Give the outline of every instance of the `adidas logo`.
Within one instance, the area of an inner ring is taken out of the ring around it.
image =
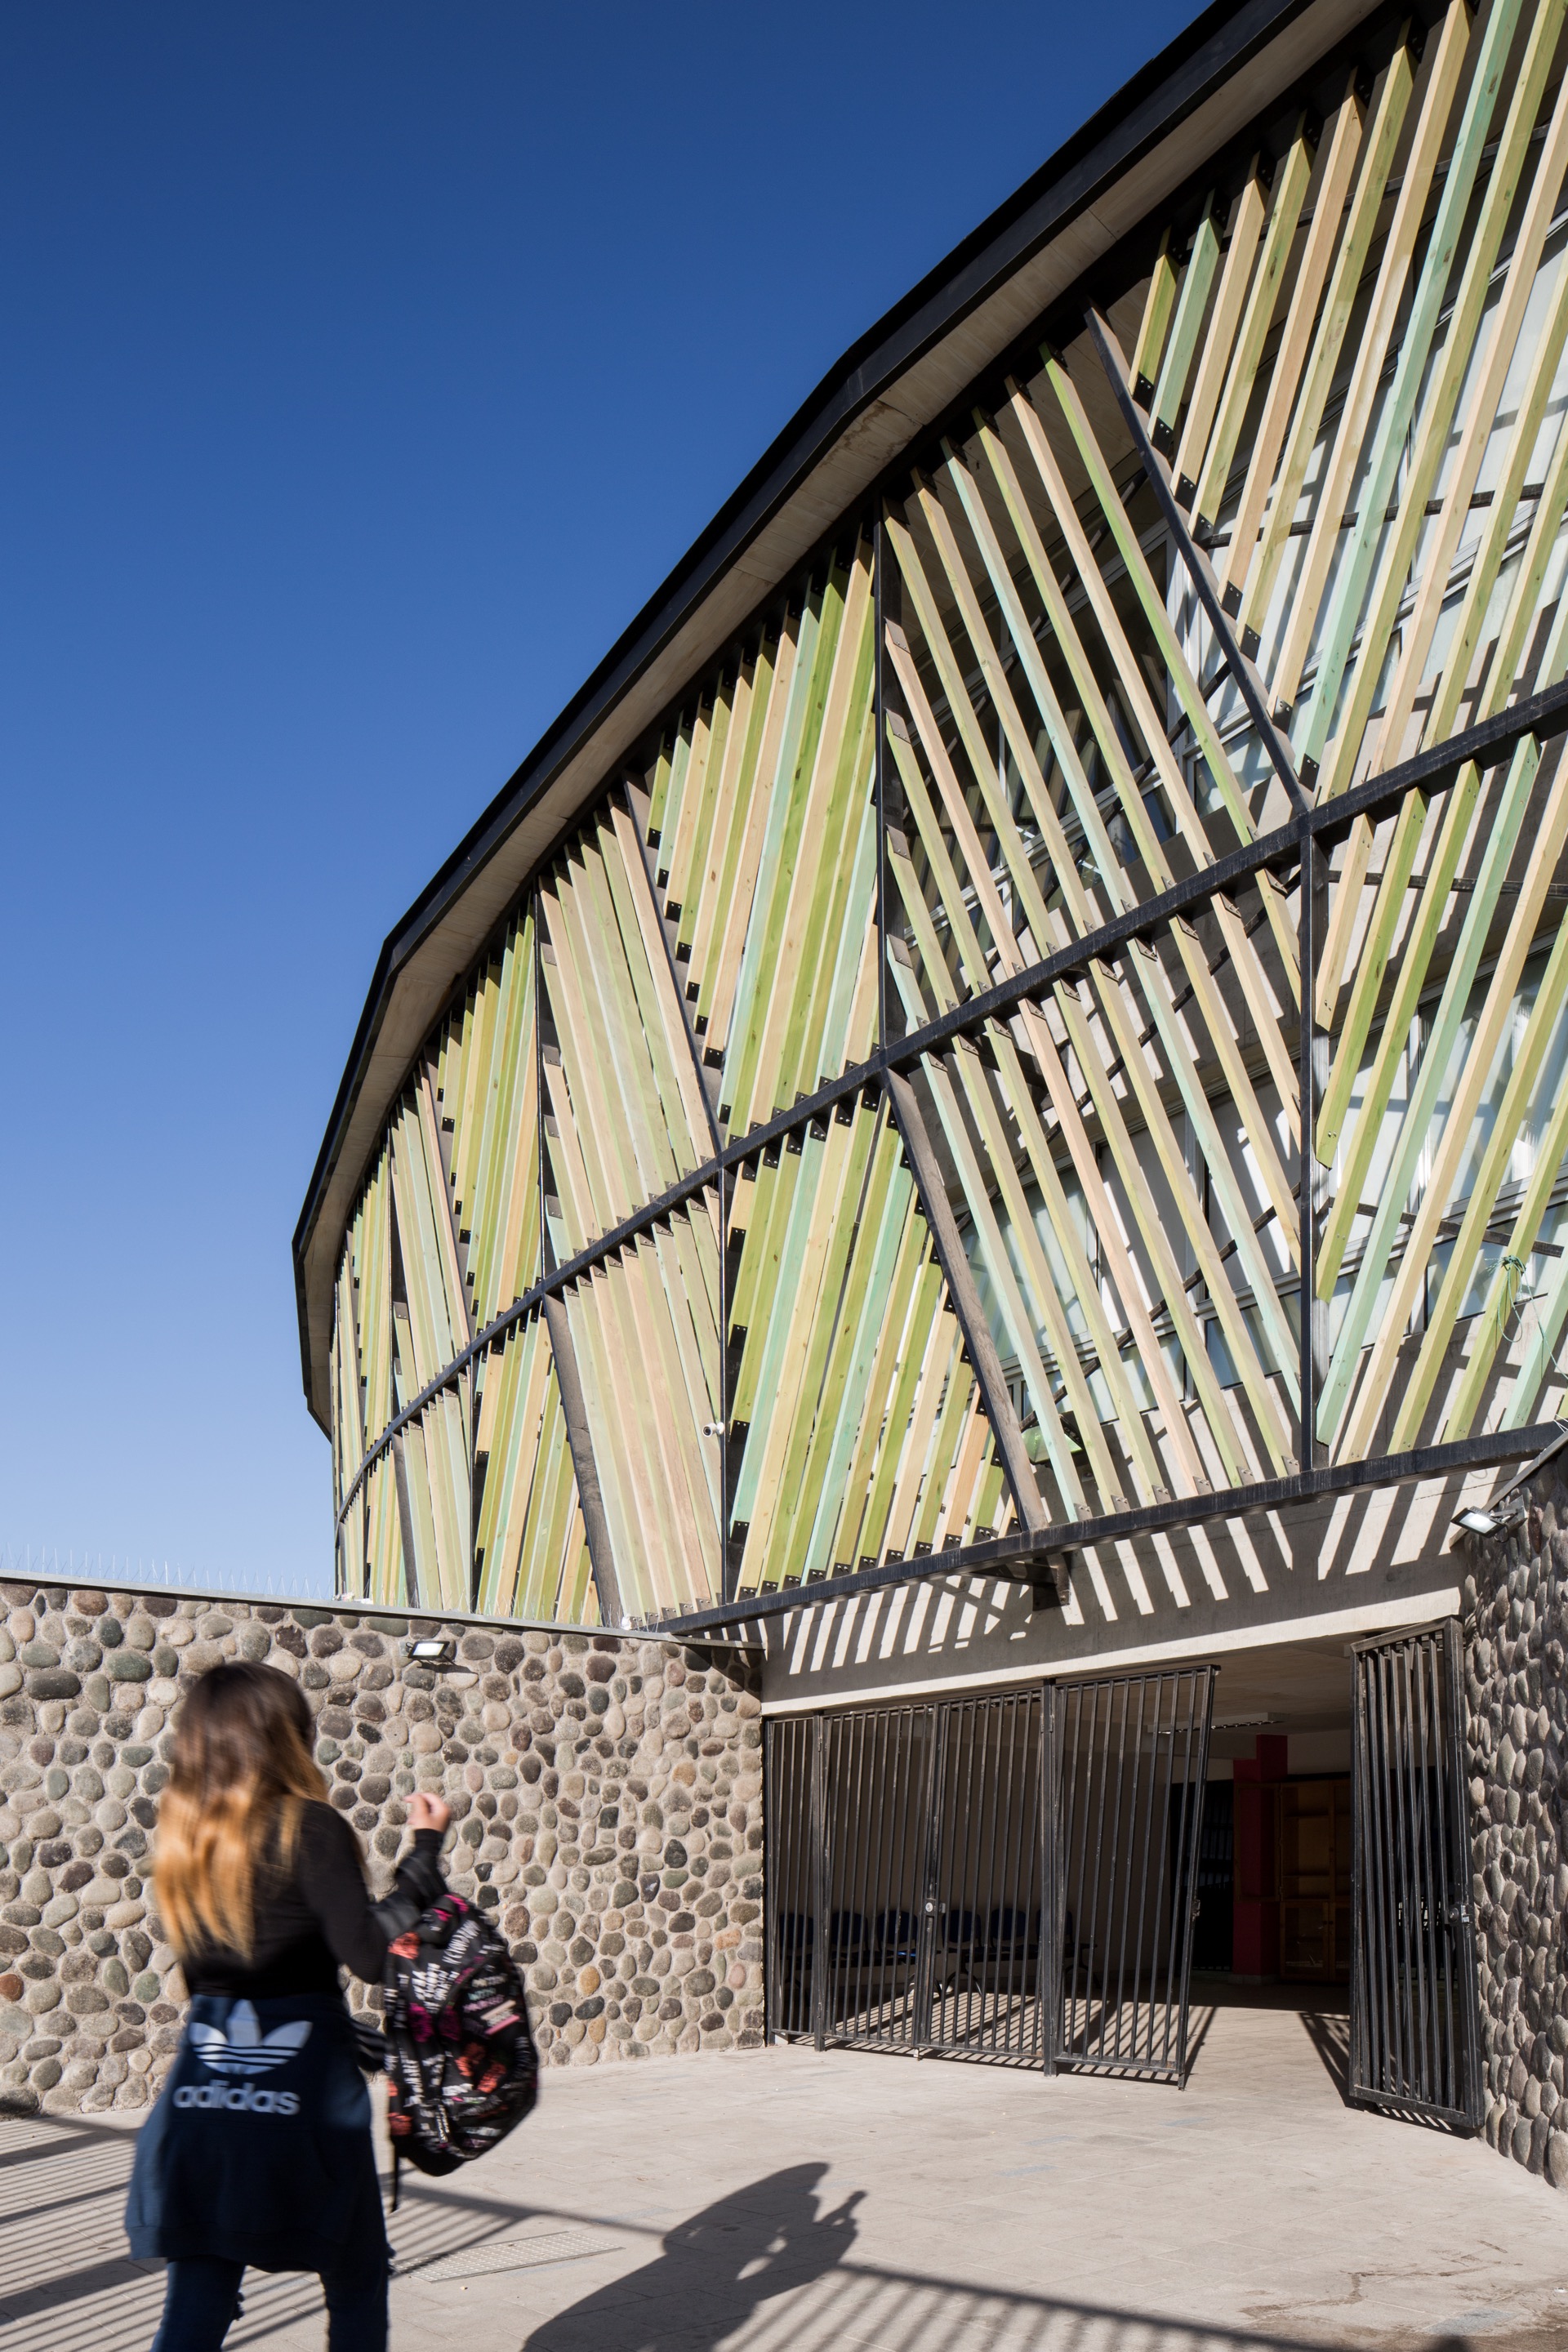
[[[268,2074],[296,2057],[310,2037],[311,2028],[309,2020],[287,2023],[263,2036],[254,2006],[247,2000],[237,2003],[228,2016],[227,2030],[196,2021],[190,2026],[189,2036],[195,2055],[209,2072],[221,2075],[249,2078]]]

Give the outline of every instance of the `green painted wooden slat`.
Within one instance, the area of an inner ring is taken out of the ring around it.
[[[1317,1433],[1326,1443],[1335,1436],[1351,1391],[1419,1155],[1426,1147],[1439,1087],[1447,1072],[1501,888],[1517,841],[1540,761],[1539,744],[1528,736],[1518,745],[1485,844],[1457,946],[1385,1176],[1321,1396]]]
[[[1142,387],[1147,385],[1151,397],[1165,339],[1166,331],[1174,310],[1178,288],[1177,273],[1171,254],[1172,233],[1168,226],[1163,234],[1152,272],[1135,346],[1133,366],[1134,380]]]
[[[1568,836],[1568,773],[1560,763],[1543,810],[1532,823],[1529,862],[1438,1135],[1434,1126],[1426,1141],[1432,1155],[1418,1211],[1404,1237],[1403,1253],[1343,1441],[1345,1448],[1360,1451],[1369,1444],[1388,1397],[1398,1344],[1426,1285],[1426,1269],[1436,1242],[1440,1221],[1454,1192],[1486,1080],[1514,1016],[1516,995],[1544,905],[1547,887]]]
[[[1408,48],[1401,43],[1374,85],[1371,124],[1365,133],[1350,211],[1337,242],[1332,268],[1279,465],[1271,505],[1257,551],[1238,534],[1233,540],[1226,578],[1243,591],[1237,630],[1260,638],[1280,561],[1289,543],[1311,457],[1322,428],[1323,419],[1383,205],[1385,188],[1415,86],[1415,68]]]
[[[1322,307],[1324,326],[1332,331],[1331,304],[1322,300],[1330,268],[1345,239],[1347,205],[1363,136],[1363,116],[1357,90],[1359,70],[1351,68],[1342,100],[1330,117],[1320,150],[1315,183],[1310,190],[1311,216],[1272,359],[1267,365],[1267,389],[1249,453],[1227,553],[1222,559],[1227,604],[1240,599],[1262,532],[1265,508],[1291,417],[1310,399],[1314,324]],[[1278,496],[1293,498],[1282,471]]]
[[[1187,378],[1220,260],[1220,239],[1210,196],[1205,202],[1203,216],[1194,234],[1192,251],[1182,278],[1169,342],[1166,346],[1150,411],[1153,427],[1172,434],[1185,393]]]
[[[1354,1084],[1362,1076],[1363,1102],[1347,1147],[1340,1153],[1335,1193],[1318,1248],[1319,1297],[1331,1297],[1345,1253],[1377,1139],[1439,932],[1447,918],[1452,884],[1471,830],[1482,779],[1472,761],[1462,770],[1445,799],[1435,845],[1425,867],[1421,891],[1405,936],[1393,997],[1384,1018],[1370,1075],[1362,1076],[1361,1054],[1404,908],[1406,878],[1435,819],[1424,796],[1413,794],[1405,802],[1396,824],[1339,1054],[1332,1066],[1315,1148],[1321,1164],[1334,1163]]]
[[[1399,467],[1458,247],[1522,0],[1494,0],[1479,27],[1478,52],[1458,131],[1449,153],[1439,202],[1399,348],[1394,380],[1380,405],[1359,494],[1358,520],[1340,558],[1322,628],[1314,688],[1295,740],[1299,765],[1310,761],[1314,771],[1322,765],[1353,640],[1384,529],[1383,517],[1394,499]],[[1373,629],[1364,640],[1361,665],[1376,678],[1386,635]],[[1412,484],[1400,513],[1414,518],[1426,493]],[[1457,319],[1450,327],[1450,347],[1460,328]],[[1400,545],[1405,534],[1395,525]]]
[[[773,1105],[761,1100],[755,1081],[777,977],[778,961],[823,724],[826,717],[849,583],[848,572],[835,569],[824,585],[819,629],[804,707],[798,745],[784,792],[776,856],[768,872],[766,907],[758,906],[747,940],[748,960],[755,936],[757,950],[743,1034],[737,1021],[725,1066],[726,1096],[732,1108],[732,1124],[742,1130],[771,1115]]]
[[[1203,460],[1192,511],[1197,520],[1213,523],[1217,518],[1255,383],[1265,341],[1286,272],[1310,174],[1312,152],[1300,126],[1285,156],[1276,168],[1267,226],[1221,394],[1218,414]]]
[[[1390,1450],[1413,1444],[1433,1392],[1454,1326],[1479,1268],[1482,1244],[1549,1046],[1568,993],[1568,920],[1566,917],[1560,927],[1478,1170],[1438,1293],[1428,1311],[1425,1336],[1401,1400]]]

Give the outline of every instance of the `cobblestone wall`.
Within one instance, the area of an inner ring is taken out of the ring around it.
[[[1568,2105],[1565,2102],[1564,2057],[1568,2050],[1568,1960],[1563,1927],[1568,1888],[1568,1491],[1547,1473],[1535,1481],[1533,1507],[1518,1534],[1507,1540],[1468,1540],[1469,1572],[1464,1585],[1465,1615],[1473,1624],[1468,1647],[1468,1752],[1488,2140],[1500,2151],[1568,2190]]]
[[[184,1989],[153,1908],[151,1848],[174,1706],[195,1675],[227,1655],[262,1659],[298,1678],[316,1713],[319,1759],[378,1877],[403,1846],[406,1798],[416,1787],[441,1790],[455,1809],[447,1857],[451,1883],[494,1912],[528,1975],[536,2034],[547,2063],[561,2064],[759,2044],[762,2039],[762,1761],[760,1706],[747,1662],[628,1636],[148,1594],[0,1583],[0,2113],[140,2108],[153,2097],[177,2043]],[[458,1641],[456,1671],[408,1664],[409,1637],[445,1633]]]

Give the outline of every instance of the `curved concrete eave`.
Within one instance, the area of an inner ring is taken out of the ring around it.
[[[542,855],[667,705],[903,450],[1037,318],[1212,154],[1373,11],[1374,0],[1216,0],[1077,132],[1045,166],[871,330],[824,379],[388,936],[382,949],[293,1239],[305,1391],[312,1415],[328,1428],[332,1290],[342,1230],[393,1103],[440,1007],[523,887]]]

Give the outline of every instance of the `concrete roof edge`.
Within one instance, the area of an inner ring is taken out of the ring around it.
[[[325,1398],[315,1394],[306,1261],[313,1233],[399,976],[569,762],[582,755],[664,647],[695,615],[763,530],[808,485],[852,425],[1037,253],[1067,228],[1269,42],[1310,12],[1344,15],[1320,0],[1215,0],[1101,106],[1033,175],[864,334],[821,380],[384,940],[295,1229],[293,1245],[304,1389],[312,1414],[326,1427]],[[1376,15],[1382,0],[1352,1],[1355,18]]]

